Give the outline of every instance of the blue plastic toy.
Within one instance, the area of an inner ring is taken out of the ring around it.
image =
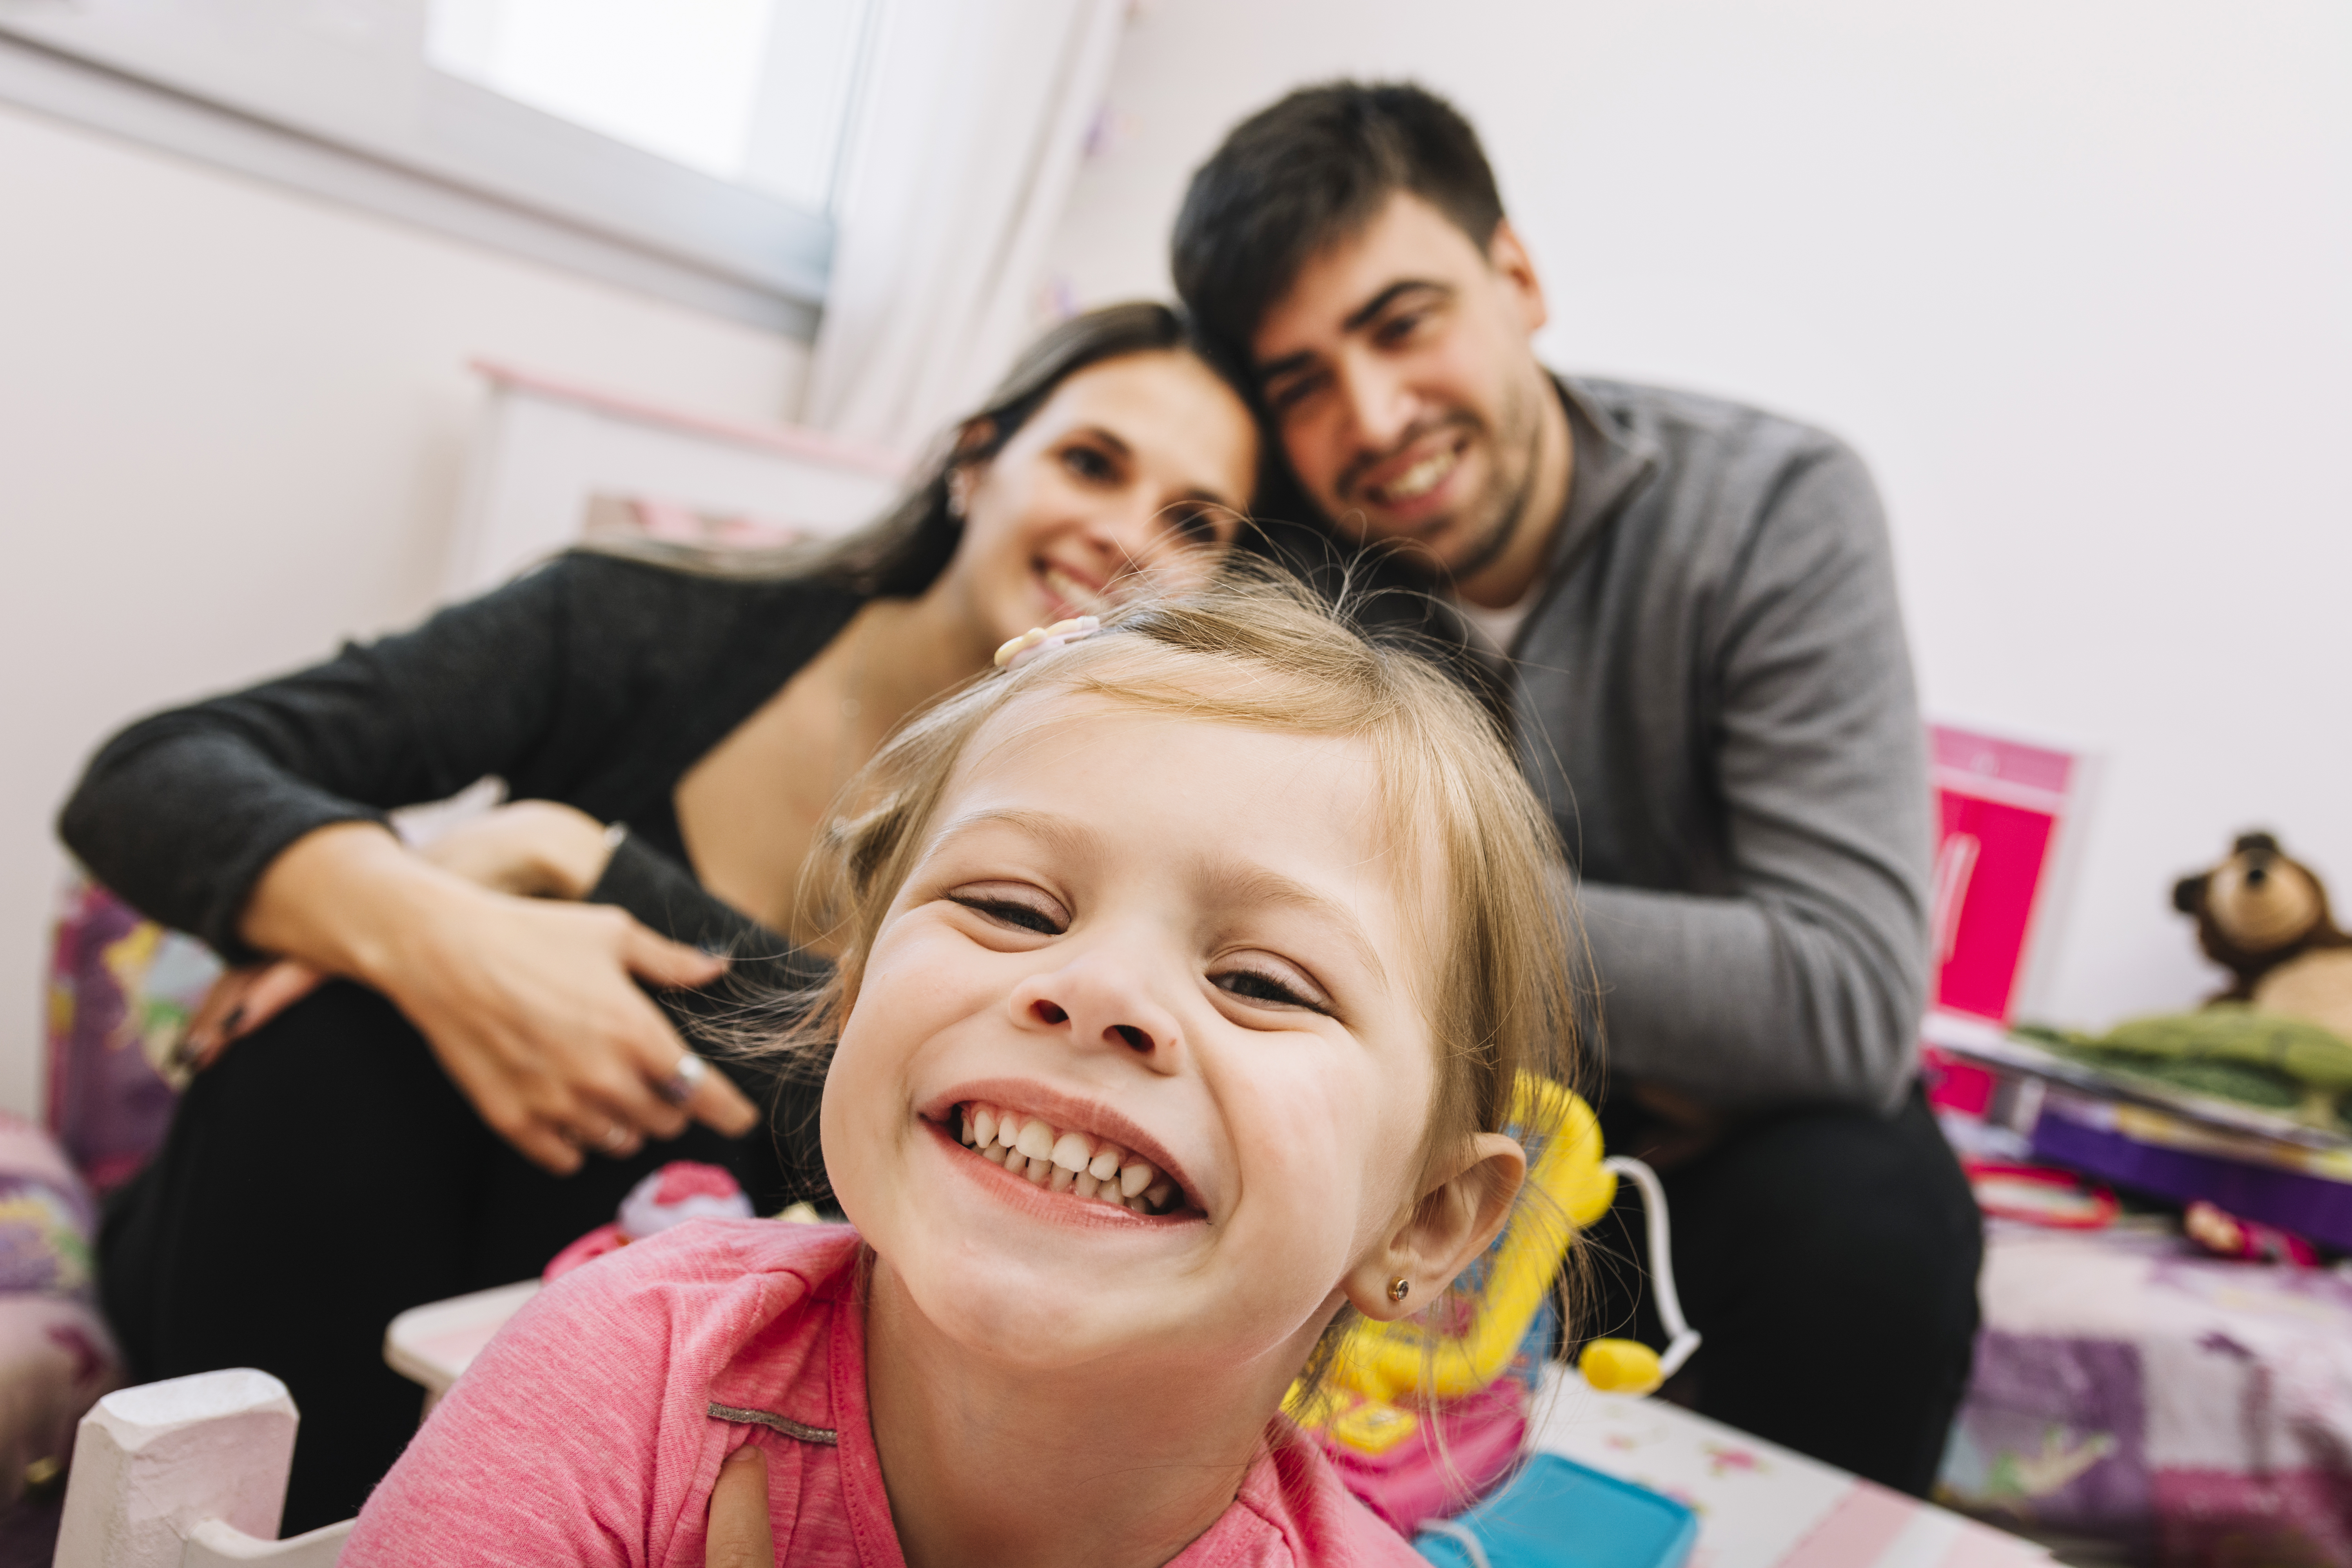
[[[1697,1519],[1689,1508],[1660,1494],[1547,1452],[1535,1455],[1508,1484],[1464,1515],[1424,1525],[1412,1542],[1419,1552],[1440,1568],[1681,1568],[1697,1540]]]

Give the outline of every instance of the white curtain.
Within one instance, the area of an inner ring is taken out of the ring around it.
[[[913,454],[982,395],[1031,333],[1045,246],[1061,212],[1106,86],[1124,19],[1125,0],[883,0],[871,72],[842,200],[829,289],[803,405],[804,423]]]

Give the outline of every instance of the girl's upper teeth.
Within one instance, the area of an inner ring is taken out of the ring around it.
[[[1040,1119],[975,1101],[960,1107],[960,1139],[990,1160],[1037,1184],[1144,1214],[1167,1213],[1181,1196],[1174,1182],[1151,1163],[1112,1143],[1076,1131],[1058,1131]]]

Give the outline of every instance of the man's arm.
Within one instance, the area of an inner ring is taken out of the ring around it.
[[[1930,847],[1925,743],[1880,502],[1858,458],[1834,446],[1807,458],[1777,489],[1727,584],[1708,633],[1713,728],[1696,743],[1709,744],[1726,822],[1733,896],[1705,897],[1585,883],[1579,895],[1600,976],[1611,1079],[1657,1083],[1727,1110],[1796,1101],[1841,1101],[1889,1110],[1914,1073],[1917,1024],[1926,996]]]

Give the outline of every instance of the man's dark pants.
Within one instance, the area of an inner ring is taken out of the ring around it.
[[[1686,1317],[1703,1336],[1703,1346],[1670,1391],[1715,1419],[1916,1496],[1928,1491],[1969,1375],[1978,1318],[1976,1286],[1981,1254],[1981,1221],[1963,1175],[1916,1086],[1891,1120],[1852,1109],[1797,1109],[1738,1125],[1698,1156],[1664,1173],[1676,1283]],[[1623,1184],[1616,1210],[1591,1232],[1593,1264],[1577,1319],[1579,1339],[1627,1332],[1663,1347],[1657,1317],[1641,1284],[1646,1273],[1639,1195]],[[1619,1101],[1602,1113],[1612,1152],[1639,1152],[1643,1123]]]

